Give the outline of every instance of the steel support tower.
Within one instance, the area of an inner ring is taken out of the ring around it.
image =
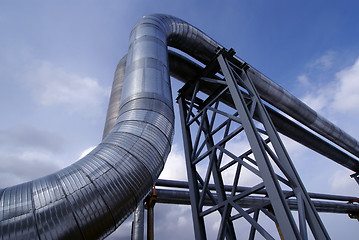
[[[251,226],[249,239],[253,239],[257,232],[267,239],[274,239],[258,221],[260,215],[264,214],[277,226],[281,239],[308,239],[308,225],[315,239],[329,239],[327,232],[287,152],[255,87],[247,73],[248,65],[239,62],[233,57],[234,51],[221,49],[214,60],[204,68],[202,75],[195,81],[189,82],[179,91],[178,102],[179,106],[190,194],[190,198],[196,239],[206,239],[206,234],[204,222],[206,217],[211,214],[219,214],[221,218],[217,239],[236,239],[236,235],[233,225],[236,219],[244,218]],[[243,198],[254,196],[263,189],[267,192],[268,200],[263,203],[255,205],[249,208],[243,208],[239,202]],[[235,192],[244,172],[252,174],[256,180],[249,189],[240,193]],[[218,83],[218,89],[210,95],[201,94],[198,90],[200,85],[204,81]],[[295,197],[298,204],[298,224],[296,223],[286,200]],[[223,107],[220,100],[223,95],[230,95],[235,109]],[[224,178],[232,180],[232,190],[230,194],[226,194],[224,188]],[[250,149],[240,152],[238,141],[248,141]],[[204,201],[208,197],[213,203],[213,207],[204,207]],[[211,183],[215,185],[216,198],[208,188]]]

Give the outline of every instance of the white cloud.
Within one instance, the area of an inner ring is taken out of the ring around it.
[[[186,167],[184,155],[184,151],[176,144],[174,144],[169,155],[164,168],[160,176],[159,175],[159,179],[178,180],[187,181]]]
[[[355,180],[349,177],[349,175],[353,173],[349,170],[345,169],[338,169],[328,179],[331,189],[334,192],[339,195],[345,195],[354,196],[359,194],[358,184],[357,184]]]
[[[0,173],[0,188],[2,188],[27,181],[28,181],[50,174],[56,171],[60,168],[57,162],[52,154],[46,152],[36,151],[24,151],[22,152],[9,154],[5,152],[0,152],[1,156]]]
[[[338,88],[337,88],[334,96],[333,107],[340,111],[352,111],[359,112],[359,107],[358,109],[359,101],[359,57],[355,63],[351,66],[341,71],[336,74]]]
[[[34,97],[41,105],[48,106],[53,106],[60,105],[65,106],[70,113],[89,113],[93,112],[97,113],[99,110],[103,101],[107,100],[109,91],[100,85],[96,79],[89,77],[83,77],[67,71],[58,67],[54,66],[49,62],[43,61],[34,61],[27,69],[23,77],[32,90]]]
[[[83,151],[82,152],[80,155],[79,159],[80,159],[84,157],[93,150],[96,146],[92,146],[88,148]]]
[[[35,127],[23,125],[18,125],[11,128],[3,130],[0,130],[0,188],[9,186],[38,178],[52,173],[60,169],[61,162],[58,157],[61,153],[66,142],[61,136],[56,133],[38,129]]]
[[[333,51],[327,51],[326,53],[319,58],[315,60],[310,63],[309,63],[308,67],[323,70],[330,68],[333,65],[335,58],[336,53]]]
[[[42,130],[32,126],[22,125],[18,125],[8,129],[2,130],[0,128],[0,140],[1,148],[10,148],[14,151],[18,150],[31,149],[35,149],[44,150],[50,152],[58,152],[64,147],[65,141],[58,133]]]
[[[299,76],[298,75],[297,79],[299,82],[301,84],[305,86],[311,85],[310,84],[309,79],[307,75],[303,74]]]
[[[315,92],[311,92],[307,93],[304,97],[301,98],[301,100],[313,109],[318,112],[322,112],[323,111],[332,103],[333,99],[333,95],[334,89],[326,86],[325,87],[321,87],[315,90]]]
[[[355,138],[358,138],[359,128],[354,124],[357,120],[359,116],[359,91],[359,57],[352,65],[343,69],[337,69],[336,72],[329,74],[325,74],[326,82],[317,84],[315,81],[309,81],[311,84],[311,89],[305,96],[300,99],[304,102],[319,113],[327,118],[339,127]],[[329,177],[325,185],[327,190],[336,194],[353,195],[353,189],[357,185],[354,180],[348,176],[353,172],[335,164],[327,164],[325,167]],[[326,71],[318,71],[318,77]],[[326,181],[324,177],[323,181]]]
[[[302,97],[300,99],[313,109],[317,111],[320,115],[324,116],[331,121],[357,139],[359,136],[359,130],[353,122],[357,121],[359,114],[359,107],[358,109],[359,101],[359,57],[352,65],[344,69],[338,69],[330,74],[325,74],[325,71],[318,71],[317,77],[320,78],[323,73],[324,74],[325,82],[320,79],[313,79],[319,81],[310,81],[311,85],[308,92]]]

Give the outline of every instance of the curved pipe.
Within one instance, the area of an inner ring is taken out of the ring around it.
[[[358,157],[359,157],[359,142],[351,136],[320,115],[301,101],[257,70],[254,67],[250,66],[248,73],[255,85],[261,97],[274,106],[332,142]],[[181,50],[205,64],[209,63],[215,56],[217,49],[223,47],[203,33],[189,24],[177,18],[165,15],[152,15],[145,17],[150,19],[151,24],[158,24],[165,28],[168,35],[168,45]],[[235,56],[236,59],[243,62],[239,57]]]
[[[359,161],[340,150],[282,115],[271,108],[267,107],[267,110],[276,128],[279,132],[311,149],[345,167],[355,172],[359,172]],[[203,68],[197,64],[183,56],[170,50],[168,51],[170,75],[175,78],[185,83],[196,80],[203,70]],[[104,132],[105,137],[114,125],[119,113],[120,98],[121,92],[117,89],[121,89],[123,83],[126,61],[126,55],[119,63],[117,67],[113,84]],[[202,82],[199,88],[199,90],[209,95],[216,90],[218,86],[214,84]],[[228,106],[234,107],[231,96],[225,94],[220,100]],[[253,117],[257,119],[256,115]]]
[[[70,166],[55,173],[39,179],[0,190],[1,201],[0,212],[0,230],[2,239],[91,239],[104,238],[125,220],[151,188],[161,172],[170,149],[173,135],[173,123],[174,119],[168,69],[167,45],[177,48],[189,54],[203,63],[209,62],[215,55],[216,50],[220,45],[197,29],[182,20],[167,15],[150,15],[141,19],[131,33],[119,115],[113,128],[98,146],[89,154]],[[280,109],[291,115],[296,115],[298,107],[304,108],[298,112],[299,117],[304,114],[302,121],[330,136],[342,138],[341,144],[359,154],[357,142],[350,141],[351,138],[345,134],[336,134],[337,128],[330,128],[328,123],[307,107],[299,102],[295,98],[252,68],[256,85],[263,83],[263,87],[257,87],[265,97],[278,99]]]

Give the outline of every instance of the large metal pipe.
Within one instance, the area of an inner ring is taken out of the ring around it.
[[[355,172],[359,172],[359,161],[326,141],[315,135],[301,126],[269,107],[266,108],[276,128],[279,132],[311,149],[345,167]],[[185,83],[196,80],[203,70],[202,67],[183,56],[169,50],[169,57],[170,75]],[[199,87],[199,90],[209,95],[213,93],[218,88],[218,84],[202,82]],[[233,108],[234,106],[231,96],[229,94],[221,96],[220,101]],[[255,113],[254,118],[259,119]]]
[[[359,157],[359,142],[351,136],[320,115],[301,101],[253,67],[249,66],[248,73],[262,98],[271,103],[276,107],[313,130],[326,138],[350,152]],[[223,46],[213,40],[202,32],[191,25],[177,18],[164,15],[153,15],[153,23],[161,22],[169,34],[169,40],[168,45],[179,49],[205,64],[214,58],[216,53],[219,48],[223,48]],[[243,63],[243,60],[236,56],[237,60]]]
[[[359,211],[359,206],[355,204],[350,204],[341,202],[337,202],[318,200],[313,200],[313,204],[318,212],[334,213],[349,214],[357,215]],[[163,189],[156,189],[158,195],[157,202],[165,204],[173,204],[190,205],[190,192],[188,191],[173,190]],[[268,197],[254,196],[248,196],[238,201],[242,208],[249,208],[257,206],[269,205],[270,201]],[[297,200],[293,199],[286,199],[287,202],[291,210],[298,210]],[[213,200],[206,196],[204,200],[204,206],[214,206]],[[217,200],[218,199],[216,193],[213,193],[213,197]],[[230,198],[230,196],[227,197]]]
[[[133,214],[132,230],[131,235],[131,240],[144,240],[144,206],[142,202],[140,202]]]
[[[177,48],[206,63],[215,56],[216,50],[220,45],[191,25],[179,19],[164,15],[151,15],[142,18],[134,28],[131,34],[120,107],[116,124],[99,145],[91,153],[68,167],[46,177],[0,190],[0,230],[2,239],[91,239],[104,238],[124,221],[148,192],[159,175],[170,150],[173,134],[173,123],[174,119],[168,69],[167,45]],[[356,141],[320,117],[312,110],[254,69],[251,68],[257,87],[269,101],[279,101],[277,107],[340,145],[358,156],[358,145]],[[114,99],[120,95],[115,93]]]
[[[271,108],[267,107],[267,110],[277,130],[281,133],[326,157],[355,172],[359,172],[359,161],[351,156],[300,126],[296,123]],[[179,54],[170,50],[168,51],[170,75],[175,78],[185,83],[196,80],[203,70],[202,67],[180,54]],[[115,124],[116,119],[119,113],[120,97],[121,91],[119,91],[123,84],[126,61],[126,55],[121,60],[118,65],[115,74],[107,117],[103,135],[105,137]],[[215,91],[218,87],[216,84],[207,83],[203,82],[198,89],[206,94],[210,94]],[[234,107],[231,96],[225,94],[220,100],[229,106]]]
[[[309,192],[308,195],[313,199],[329,200],[349,202],[357,200],[359,198],[352,196],[347,196],[328,194],[317,193],[313,193]],[[184,181],[170,180],[158,179],[156,182],[156,187],[176,188],[185,189],[189,189],[189,183]],[[251,188],[247,187],[237,186],[235,190],[237,191],[235,192],[242,192],[247,191]],[[267,190],[263,189],[257,191],[256,194],[259,194],[268,196]],[[226,185],[225,184],[224,189],[227,193],[232,191],[232,186]],[[216,190],[214,184],[209,184],[208,187],[209,190]],[[291,192],[287,190],[284,190],[283,193],[286,194],[290,194]],[[199,189],[203,189],[201,185],[198,185]]]

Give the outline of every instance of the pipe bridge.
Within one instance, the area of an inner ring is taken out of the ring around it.
[[[185,83],[177,99],[179,106],[188,178],[187,184],[158,180],[157,185],[186,187],[189,191],[157,190],[157,201],[178,204],[191,204],[194,228],[196,239],[206,239],[205,218],[213,213],[220,214],[221,220],[217,239],[236,239],[235,221],[243,218],[250,224],[249,239],[253,239],[257,233],[268,239],[308,239],[308,233],[320,240],[330,238],[317,212],[335,210],[357,216],[359,211],[357,205],[336,202],[326,203],[323,199],[338,201],[354,201],[354,197],[323,195],[307,192],[278,134],[283,134],[353,171],[357,178],[359,170],[359,142],[237,56],[233,50],[228,50],[195,27],[180,19],[167,15],[155,14],[143,17],[131,31],[128,53],[119,63],[115,73],[102,142],[86,156],[69,166],[57,172],[35,180],[0,190],[0,234],[2,239],[102,239],[114,231],[136,208],[152,190],[164,166],[171,147],[174,131],[174,115],[171,91],[170,75]],[[270,232],[257,220],[260,214],[267,217],[278,229],[277,235]],[[242,174],[252,174],[256,180],[251,186],[239,186]],[[233,142],[240,143],[244,138],[248,148],[240,152],[228,146]],[[177,52],[168,51],[168,47],[175,48],[192,57],[197,63]],[[230,180],[223,175],[230,169],[232,174]],[[292,216],[293,208],[298,212],[298,221]],[[320,200],[311,200],[320,195]]]

